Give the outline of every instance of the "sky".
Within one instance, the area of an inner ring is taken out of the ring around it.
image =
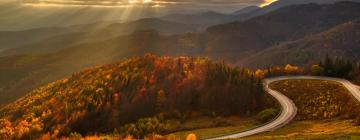
[[[121,21],[134,20],[149,17],[159,17],[174,14],[190,14],[202,12],[213,11],[224,13],[230,13],[249,6],[261,6],[272,2],[275,0],[0,0],[0,30],[19,30],[49,26],[66,26],[70,25],[83,24],[106,21]]]
[[[184,10],[184,11],[188,10],[192,11],[201,10],[209,10],[221,12],[231,12],[248,6],[255,5],[265,5],[275,0],[18,0],[20,5],[32,7],[36,8],[53,7],[81,7],[104,8],[127,8],[131,7],[140,9],[141,8],[149,8],[160,9],[168,11],[179,11]]]

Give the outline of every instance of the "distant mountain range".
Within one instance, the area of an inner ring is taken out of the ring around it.
[[[234,64],[252,67],[252,68],[265,67],[270,65],[290,63],[302,65],[306,65],[319,59],[326,53],[334,54],[351,59],[358,59],[359,49],[359,33],[360,3],[348,2],[342,2],[334,4],[308,4],[287,6],[263,15],[246,20],[223,24],[210,27],[203,32],[191,33],[195,28],[182,23],[165,21],[157,19],[147,19],[141,20],[137,23],[112,24],[94,32],[88,33],[86,28],[78,28],[84,26],[75,26],[67,31],[55,33],[48,36],[37,35],[29,33],[28,37],[41,38],[34,42],[29,42],[24,45],[13,45],[17,48],[0,52],[0,76],[0,103],[4,103],[15,99],[30,90],[38,86],[64,77],[88,67],[110,63],[129,57],[143,55],[148,52],[160,55],[166,55],[177,56],[181,55],[206,56],[212,59],[221,59]],[[150,28],[135,28],[137,24],[142,27],[147,26]],[[166,35],[163,33],[175,33],[183,33],[181,34]],[[124,26],[129,28],[120,28]]]
[[[254,12],[258,10],[261,10],[261,8],[257,6],[248,6],[250,7],[246,7],[242,9],[236,11],[230,14],[233,16],[236,16],[248,14]]]
[[[68,46],[91,41],[98,41],[115,37],[121,35],[131,34],[133,32],[138,30],[142,30],[153,29],[159,31],[161,34],[166,35],[181,34],[189,32],[195,32],[199,31],[198,26],[194,25],[185,24],[174,22],[153,18],[148,18],[146,19],[142,19],[135,21],[123,23],[99,23],[80,25],[76,25],[67,27],[49,28],[42,28],[20,31],[0,31],[0,49],[7,49],[16,48],[11,50],[5,51],[0,54],[0,56],[27,53],[37,53],[37,51],[48,52],[53,52],[43,47],[50,47],[56,51],[59,49],[64,49]],[[54,48],[54,45],[62,45]],[[36,46],[37,49],[28,46]]]
[[[350,21],[332,28],[321,33],[312,35],[296,40],[282,43],[266,49],[257,53],[256,53],[245,59],[241,60],[238,64],[247,66],[256,67],[264,67],[277,65],[294,64],[303,65],[311,63],[316,63],[323,59],[328,55],[332,57],[345,58],[353,60],[360,60],[360,21],[355,19],[354,21]]]
[[[306,4],[312,3],[321,4],[332,4],[338,2],[345,1],[360,2],[360,0],[279,0],[274,2],[269,5],[257,10],[251,12],[241,16],[241,19],[244,20],[248,19],[261,15],[271,12],[280,8],[293,5]]]
[[[307,36],[320,33],[330,29],[335,26],[356,19],[360,17],[360,12],[359,14],[360,7],[360,3],[344,2],[328,5],[309,4],[301,5],[297,5],[281,8],[280,9],[264,15],[253,18],[243,22],[236,22],[215,26],[208,28],[206,33],[208,42],[206,49],[206,52],[221,52],[238,53],[236,56],[240,55],[247,51],[254,52],[274,46],[284,42],[296,40],[303,38]],[[252,55],[254,53],[248,53]]]
[[[232,13],[228,14],[220,13],[212,11],[196,14],[173,14],[162,17],[162,19],[173,21],[181,23],[184,23],[200,25],[204,28],[218,24],[219,24],[236,21],[243,21],[271,12],[280,8],[292,5],[305,4],[312,3],[325,4],[329,4],[337,2],[344,1],[345,0],[279,0],[267,6],[261,8],[257,6],[251,6],[235,11]],[[346,0],[349,1],[360,2],[360,0]]]
[[[4,0],[0,4],[0,31],[15,31],[32,29],[36,28],[63,27],[82,24],[92,24],[102,22],[108,24],[122,22],[126,22],[129,20],[135,20],[143,18],[151,18],[172,19],[172,21],[183,23],[184,22],[192,24],[197,23],[207,27],[212,25],[234,21],[245,20],[270,12],[279,8],[295,4],[318,3],[331,3],[345,0],[279,0],[261,9],[256,6],[249,6],[234,12],[235,13],[220,13],[212,11],[203,13],[201,12],[178,11],[178,12],[175,11],[168,13],[173,17],[160,15],[155,11],[151,9],[145,9],[137,11],[132,11],[133,15],[126,15],[126,12],[120,9],[115,9],[89,8],[85,7],[81,8],[36,8],[19,6],[19,2],[3,2]],[[122,19],[127,16],[133,17],[130,19]],[[360,2],[360,0],[346,0],[349,1],[355,1]],[[9,0],[14,1],[16,0]]]

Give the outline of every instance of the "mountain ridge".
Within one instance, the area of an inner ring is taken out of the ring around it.
[[[360,20],[353,20],[355,21],[350,21],[332,28],[326,31],[297,40],[288,42],[278,45],[276,45],[258,53],[254,54],[250,57],[243,60],[239,64],[255,67],[266,67],[270,65],[268,64],[279,65],[292,64],[305,65],[318,62],[323,59],[326,55],[330,55],[334,57],[342,58],[346,58],[352,60],[360,60],[360,58],[358,55],[360,51],[358,44],[360,44],[360,36],[359,32],[360,26]]]

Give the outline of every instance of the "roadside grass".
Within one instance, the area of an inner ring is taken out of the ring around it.
[[[325,139],[336,140],[340,139],[341,140],[356,140],[360,139],[360,126],[354,126],[352,120],[306,120],[304,121],[295,121],[284,127],[275,131],[261,134],[241,139],[252,140],[278,139],[281,140],[289,139],[312,140],[321,140]]]
[[[237,116],[219,117],[212,117],[204,116],[196,118],[192,118],[185,121],[181,123],[178,122],[178,120],[173,120],[172,127],[177,127],[171,130],[178,130],[171,134],[167,134],[166,137],[173,137],[182,139],[186,139],[187,134],[195,134],[198,139],[203,139],[215,137],[232,134],[241,132],[263,125],[264,123],[260,121],[258,115],[253,115],[245,118]],[[266,97],[266,108],[263,110],[270,109],[276,109],[280,108],[280,104],[276,101],[277,100],[270,95]]]
[[[243,131],[257,126],[261,124],[253,118],[242,118],[234,116],[231,117],[225,117],[220,119],[222,120],[219,120],[219,118],[215,119],[207,117],[203,117],[195,119],[190,120],[183,123],[181,127],[185,129],[189,128],[188,130],[180,131],[167,135],[168,136],[173,136],[182,139],[186,139],[187,135],[192,133],[196,135],[198,139],[202,139],[231,134]],[[224,126],[220,126],[216,127],[212,126],[214,123],[214,121],[225,121]],[[198,127],[197,129],[195,128]]]
[[[177,120],[172,120],[171,124],[174,129],[183,130],[179,131],[163,136],[157,135],[156,134],[148,136],[145,140],[153,140],[152,136],[158,137],[154,139],[165,140],[185,140],[189,134],[195,134],[198,139],[202,139],[214,137],[224,135],[236,133],[246,130],[250,129],[261,124],[254,118],[242,118],[237,116],[223,117],[216,117],[216,118],[204,116],[198,116],[200,117],[193,118],[186,120],[180,124]],[[64,137],[63,139],[79,139],[84,138],[82,139],[107,140],[117,140],[123,138],[116,135],[100,134],[98,135],[92,135],[83,137],[80,135],[76,135],[68,137]],[[132,139],[131,136],[127,138]]]

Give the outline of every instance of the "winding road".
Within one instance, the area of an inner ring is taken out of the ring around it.
[[[360,92],[359,87],[346,80],[342,79],[333,78],[325,77],[303,76],[283,76],[285,77],[280,77],[265,79],[263,83],[264,85],[264,89],[275,98],[279,102],[282,107],[282,111],[281,112],[276,119],[269,123],[268,123],[256,128],[242,132],[234,134],[207,139],[210,140],[227,139],[240,138],[249,136],[261,133],[275,130],[282,127],[292,121],[294,117],[295,117],[297,112],[297,108],[293,102],[292,100],[291,100],[287,97],[279,92],[276,91],[269,88],[269,84],[273,82],[278,81],[293,79],[310,79],[321,80],[334,81],[343,84],[356,99],[360,102]]]

